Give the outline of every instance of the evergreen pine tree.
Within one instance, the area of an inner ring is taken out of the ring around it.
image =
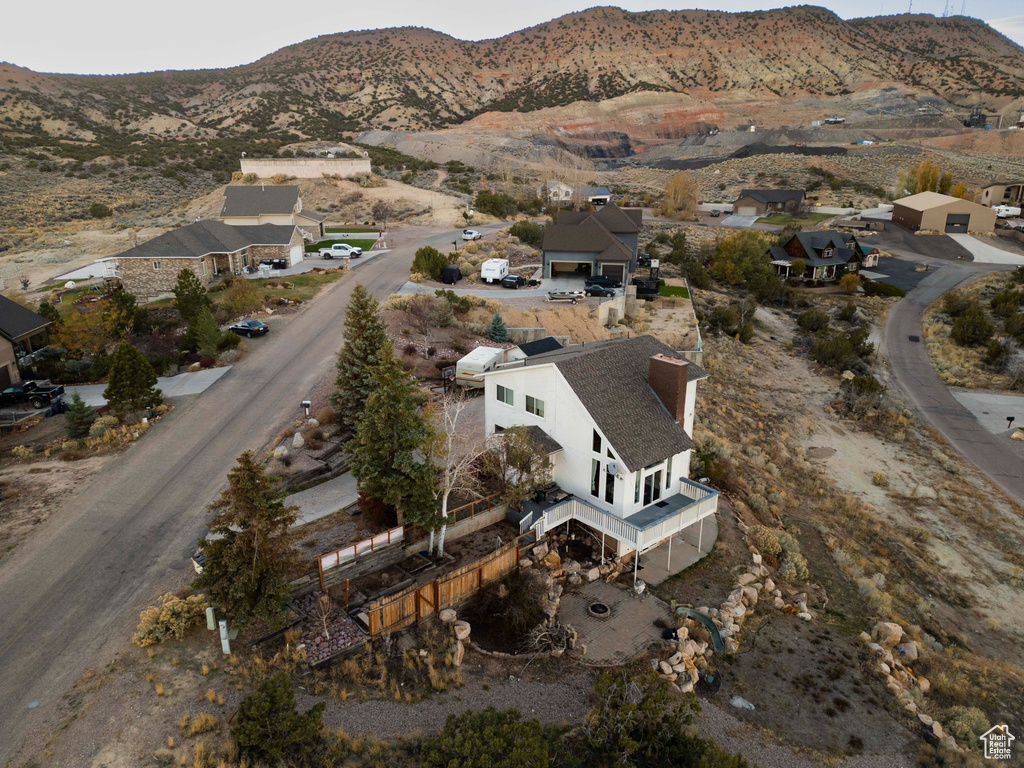
[[[504,321],[499,312],[495,314],[493,319],[485,334],[488,339],[497,342],[506,342],[510,339],[507,328]]]
[[[431,432],[419,409],[421,400],[410,378],[393,357],[393,343],[386,342],[380,354],[380,360],[370,375],[370,393],[357,423],[354,436],[345,447],[351,457],[351,470],[362,493],[398,510],[399,522],[413,522],[430,530],[438,527],[434,489],[435,474],[432,466],[417,457],[423,453]]]
[[[159,404],[162,400],[160,390],[156,389],[157,376],[149,362],[143,354],[128,342],[121,342],[111,358],[107,386],[102,396],[121,419],[128,415]]]
[[[289,531],[297,518],[297,507],[284,505],[284,492],[277,489],[275,479],[266,475],[263,467],[254,460],[251,452],[244,452],[228,475],[228,486],[208,509],[215,514],[208,524],[209,534],[198,542],[205,557],[203,570],[193,583],[195,589],[204,591],[212,602],[229,611],[242,624],[258,617],[274,624],[283,620],[289,593],[287,580],[298,567],[298,556],[293,547],[295,535]]]
[[[329,400],[337,415],[341,429],[353,430],[371,390],[370,379],[372,370],[377,366],[381,351],[387,339],[385,326],[380,316],[378,303],[362,284],[357,284],[353,292],[346,311],[344,345],[338,353],[336,387]]]
[[[256,689],[240,703],[232,734],[242,753],[255,762],[271,765],[285,764],[304,765],[316,749],[323,728],[322,719],[325,703],[320,701],[304,714],[298,714],[291,684],[284,671],[260,682]]]
[[[189,323],[185,335],[185,340],[188,348],[193,349],[204,358],[216,357],[217,345],[222,337],[221,332],[208,307],[201,306],[196,311]]]
[[[90,428],[97,418],[95,411],[85,403],[79,393],[75,391],[72,396],[65,418],[65,429],[68,436],[74,439],[83,439],[88,437]]]
[[[211,304],[206,292],[199,278],[193,270],[185,268],[180,271],[177,278],[177,282],[173,291],[175,298],[175,306],[184,320],[189,324],[202,308],[209,309]]]

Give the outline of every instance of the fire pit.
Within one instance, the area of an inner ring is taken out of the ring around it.
[[[589,605],[587,609],[588,614],[595,618],[604,619],[609,618],[611,614],[609,605],[599,602],[594,602]]]

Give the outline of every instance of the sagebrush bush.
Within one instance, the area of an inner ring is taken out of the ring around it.
[[[108,431],[117,427],[119,423],[118,418],[112,415],[106,415],[98,418],[92,425],[89,430],[89,436],[95,438],[101,438],[105,436]]]
[[[755,493],[750,495],[747,500],[748,505],[756,512],[761,513],[765,512],[767,510],[768,504],[764,496]]]
[[[882,487],[884,488],[889,486],[889,480],[886,474],[880,471],[873,473],[872,478],[872,484],[878,487]]]
[[[752,526],[748,531],[748,536],[761,553],[769,556],[776,557],[782,553],[782,548],[774,530],[762,525]]]
[[[189,628],[202,622],[208,604],[203,595],[191,595],[183,599],[169,593],[160,597],[160,606],[151,606],[140,614],[140,621],[136,633],[132,639],[135,644],[143,647],[162,642],[170,638],[181,640]]]
[[[978,737],[989,730],[990,724],[984,712],[976,707],[955,706],[950,709],[946,715],[945,730],[959,742],[971,748],[976,748],[978,744]]]

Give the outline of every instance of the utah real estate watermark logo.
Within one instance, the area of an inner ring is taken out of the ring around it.
[[[984,742],[984,758],[995,760],[1009,760],[1012,756],[1012,742],[1016,739],[1010,732],[1008,726],[1004,724],[994,726],[979,738]]]

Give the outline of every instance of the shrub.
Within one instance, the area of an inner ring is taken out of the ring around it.
[[[445,299],[446,301],[457,314],[464,314],[469,312],[473,307],[473,302],[470,297],[456,295],[453,291],[444,289],[439,289],[435,291],[435,296]]]
[[[434,280],[440,280],[442,271],[449,263],[449,259],[434,248],[429,246],[424,246],[416,251],[411,271],[428,275]]]
[[[882,281],[865,280],[862,285],[864,292],[867,296],[877,296],[879,295],[893,297],[903,297],[907,294],[903,289],[889,283]]]
[[[90,216],[97,219],[111,217],[113,213],[112,209],[108,206],[99,202],[95,202],[89,207],[88,211]]]
[[[997,316],[1006,317],[1016,313],[1022,302],[1022,296],[1021,292],[1009,288],[1005,288],[994,296],[991,300],[990,305],[993,311]]]
[[[954,322],[950,335],[953,340],[960,346],[976,346],[987,343],[991,338],[994,332],[994,326],[985,316],[981,308],[976,303],[972,303]]]
[[[871,479],[874,486],[885,488],[889,486],[889,480],[886,474],[880,471],[873,474]]]
[[[35,452],[30,446],[20,445],[15,447],[10,451],[15,459],[23,463],[31,461],[35,457]]]
[[[237,348],[241,342],[241,338],[238,334],[231,332],[225,332],[221,337],[216,346],[217,350],[222,352],[228,350]]]
[[[972,303],[962,295],[959,291],[954,290],[947,293],[943,296],[943,311],[952,317],[957,317],[965,311]]]
[[[264,301],[263,294],[253,281],[243,279],[234,281],[231,287],[225,292],[220,304],[231,316],[236,316],[251,313],[262,307]]]
[[[990,725],[985,713],[976,707],[954,706],[948,711],[944,727],[948,733],[958,741],[973,748],[978,742],[979,736],[989,730]]]
[[[998,340],[992,340],[987,347],[986,352],[983,358],[986,364],[998,369],[1002,369],[1005,365],[1011,352],[1009,345]]]
[[[261,682],[254,691],[240,703],[232,734],[242,753],[251,760],[271,764],[305,764],[318,745],[323,728],[322,719],[325,703],[319,703],[303,714],[298,714],[291,684],[284,671]]]
[[[776,557],[782,553],[782,547],[774,530],[762,525],[757,525],[750,528],[747,535],[754,545],[764,555]]]
[[[841,290],[847,293],[855,293],[861,285],[861,279],[859,275],[852,273],[847,273],[840,278],[838,284]]]
[[[496,194],[483,190],[477,193],[474,202],[474,206],[476,210],[496,217],[497,218],[504,219],[518,212],[518,205],[515,199],[508,195],[504,194]]]
[[[165,641],[171,638],[182,640],[188,629],[202,621],[208,604],[203,595],[191,595],[183,599],[168,593],[160,597],[160,606],[151,606],[141,613],[137,631],[132,639],[135,644],[144,647]]]
[[[754,328],[752,323],[748,322],[741,326],[737,334],[737,339],[744,344],[749,344],[753,337],[754,333]]]
[[[509,341],[509,336],[507,328],[500,313],[496,313],[493,318],[491,323],[486,332],[486,336],[489,340],[497,342],[505,342]]]
[[[751,494],[747,500],[748,505],[756,512],[763,513],[767,510],[768,506],[767,501],[764,496],[757,494]]]
[[[98,438],[104,437],[108,431],[117,427],[119,423],[118,419],[112,415],[108,415],[97,418],[89,428],[89,437]]]
[[[544,227],[539,224],[529,221],[521,221],[513,224],[509,231],[509,234],[516,237],[523,243],[535,248],[540,248],[543,237]]]
[[[812,333],[829,328],[829,317],[827,313],[821,310],[815,309],[810,309],[803,312],[798,316],[797,321],[798,326],[806,332]]]
[[[845,322],[849,322],[855,317],[856,311],[856,305],[852,302],[847,302],[839,313],[838,315],[839,319]]]
[[[468,710],[459,715],[450,714],[439,734],[424,741],[421,756],[423,768],[446,768],[453,766],[500,768],[542,768],[549,765],[549,740],[541,723],[535,719],[522,721],[519,711],[512,709],[501,712],[490,708],[479,712]]]

